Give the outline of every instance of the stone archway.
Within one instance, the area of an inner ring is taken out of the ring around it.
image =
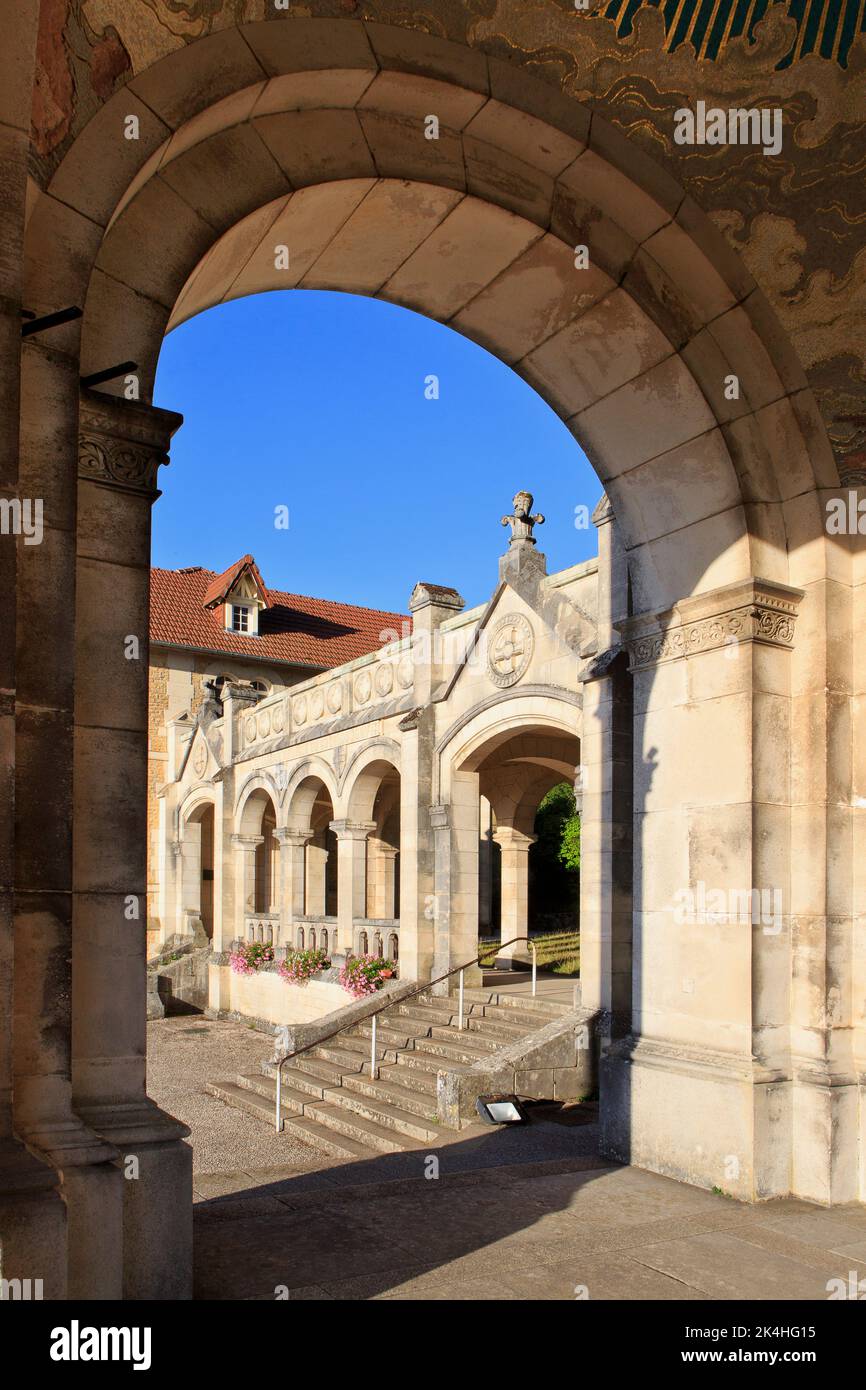
[[[705,1184],[733,1152],[740,1196],[794,1192],[832,1202],[863,1194],[857,1152],[862,1016],[853,1012],[853,763],[830,750],[831,725],[851,716],[855,568],[846,542],[825,535],[822,490],[839,486],[832,453],[801,369],[762,295],[727,244],[684,192],[594,114],[504,64],[401,30],[402,60],[355,21],[336,21],[317,31],[262,24],[195,42],[141,73],[99,109],[33,203],[24,244],[26,306],[38,314],[81,303],[85,317],[28,340],[21,355],[20,493],[46,499],[45,543],[20,549],[17,683],[15,1009],[14,1127],[77,1204],[78,1268],[100,1270],[100,1288],[147,1296],[186,1288],[189,1166],[180,1128],[145,1102],[143,1012],[123,1004],[144,997],[144,944],[132,958],[119,927],[126,897],[145,894],[146,664],[122,660],[124,635],[146,632],[150,502],[178,417],[147,404],[162,335],[181,292],[197,308],[220,289],[219,258],[234,260],[236,285],[277,220],[285,217],[293,282],[387,294],[468,333],[525,374],[575,430],[607,489],[628,555],[632,600],[601,615],[599,652],[584,667],[585,852],[598,882],[583,1001],[614,1017],[618,989],[639,1005],[605,1055],[616,1123],[606,1137],[611,1151]],[[708,876],[733,889],[779,881],[787,895],[786,930],[777,938],[741,931],[732,941],[696,922],[664,934],[672,893]],[[120,1189],[108,1171],[134,1114],[145,1163],[121,1243]],[[80,391],[80,376],[135,359],[143,401]],[[705,1126],[700,1158],[688,1124],[661,1138],[653,1117],[672,1108]],[[624,826],[640,827],[627,892],[613,872]],[[644,950],[636,980],[629,950],[610,949],[632,916]],[[422,126],[430,104],[441,113],[440,142],[424,142]],[[118,133],[131,100],[142,123],[138,143]],[[156,1237],[175,1191],[179,1210],[172,1239]],[[45,1181],[43,1208],[52,1233],[63,1220]],[[49,755],[56,798],[45,807],[42,766]],[[575,246],[589,246],[590,272],[576,270]],[[736,404],[724,395],[731,374],[740,382]]]
[[[580,767],[580,744],[578,736],[530,726],[492,736],[489,743],[466,759],[460,770],[477,774],[481,808],[489,807],[490,831],[485,837],[483,819],[479,853],[479,930],[481,919],[481,899],[487,871],[491,895],[497,878],[500,944],[495,964],[504,969],[515,959],[527,957],[526,943],[514,944],[514,939],[527,936],[530,926],[530,858],[535,838],[535,817],[544,796],[562,781],[574,786]],[[496,876],[493,872],[493,846],[496,850]],[[484,864],[485,844],[491,862]]]
[[[213,941],[214,931],[215,833],[215,807],[212,800],[202,802],[187,814],[181,823],[181,851],[183,866],[180,876],[184,896],[181,906],[180,921],[186,911],[191,911],[199,918],[203,930],[209,941]]]
[[[363,752],[347,770],[345,792],[347,811],[347,829],[341,837],[346,839],[345,855],[352,857],[352,870],[345,873],[355,884],[352,929],[352,948],[358,952],[395,958],[399,956],[401,810],[401,780],[399,767],[392,760],[396,754],[390,747],[378,748],[374,745]],[[348,827],[357,827],[356,833],[350,835]]]
[[[323,764],[313,763],[301,766],[286,791],[287,825],[281,834],[286,876],[282,891],[284,942],[298,949],[337,949],[339,945],[339,907],[345,890],[339,874],[338,843],[334,828],[336,786]]]

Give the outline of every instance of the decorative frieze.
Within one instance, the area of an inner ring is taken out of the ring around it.
[[[614,624],[622,635],[632,670],[638,669],[742,642],[755,642],[786,648],[793,646],[796,613],[804,592],[782,584],[749,579],[687,600],[661,613],[645,614]]]
[[[276,735],[305,732],[319,723],[370,710],[380,701],[399,698],[414,685],[414,667],[410,654],[405,654],[400,658],[383,659],[366,665],[353,675],[351,671],[288,695],[267,703],[254,714],[245,715],[242,725],[244,748],[263,742]]]

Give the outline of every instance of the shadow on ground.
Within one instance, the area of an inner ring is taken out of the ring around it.
[[[643,1299],[828,1299],[828,1280],[866,1274],[866,1209],[825,1210],[794,1200],[750,1206],[598,1157],[594,1124],[573,1128],[544,1123],[513,1130],[495,1130],[431,1150],[382,1156],[306,1173],[220,1174],[214,1180],[222,1195],[208,1195],[208,1176],[198,1177],[195,1213],[195,1297],[201,1299],[279,1300],[340,1299],[506,1300]]]

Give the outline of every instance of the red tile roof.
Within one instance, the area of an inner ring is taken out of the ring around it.
[[[268,663],[276,662],[327,668],[336,666],[377,649],[397,633],[401,636],[411,630],[411,619],[403,614],[266,589],[269,607],[259,612],[260,636],[252,636],[225,630],[222,608],[206,609],[207,596],[214,593],[232,571],[240,571],[253,557],[247,556],[220,576],[199,567],[177,570],[151,568],[150,642],[205,649]]]

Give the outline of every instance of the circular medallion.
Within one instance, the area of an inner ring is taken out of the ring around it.
[[[245,739],[248,744],[256,740],[256,721],[252,716],[246,719],[244,726]]]
[[[363,704],[369,700],[372,692],[372,684],[369,672],[364,671],[356,680],[355,685],[355,696],[358,703]]]
[[[531,660],[534,644],[532,627],[526,617],[520,614],[509,614],[501,618],[495,623],[489,636],[487,661],[489,678],[499,687],[508,687],[516,683],[526,671]]]
[[[321,718],[324,711],[324,695],[322,689],[315,689],[310,696],[310,716],[312,720],[317,720]]]
[[[307,702],[306,697],[301,696],[293,703],[293,720],[295,724],[302,725],[306,722],[307,714]]]
[[[397,667],[397,679],[400,686],[404,689],[408,689],[413,685],[414,679],[414,672],[413,663],[411,657],[407,655],[402,658]]]
[[[337,714],[342,709],[343,699],[343,693],[341,683],[334,683],[328,688],[326,700],[329,711],[333,714]]]
[[[260,736],[264,738],[268,736],[270,732],[270,716],[267,711],[263,711],[258,716],[258,731]]]
[[[382,664],[377,668],[374,679],[377,694],[382,697],[386,696],[392,691],[394,678],[393,669],[390,664]]]
[[[271,713],[271,722],[272,728],[275,733],[282,733],[284,726],[284,721],[285,713],[282,701],[274,707]]]

